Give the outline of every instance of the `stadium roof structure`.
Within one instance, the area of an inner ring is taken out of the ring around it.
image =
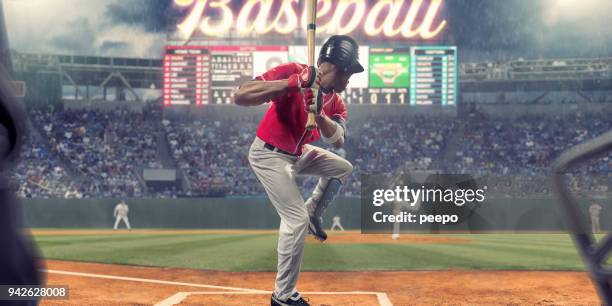
[[[462,92],[539,91],[554,91],[609,90],[612,85],[612,58],[575,58],[573,59],[557,59],[517,60],[498,62],[462,63],[458,65],[458,80]],[[163,88],[163,59],[155,59],[68,55],[38,54],[21,53],[13,51],[11,55],[14,71],[37,76],[51,75],[63,85],[70,85],[76,87],[77,97],[87,97],[88,93],[79,92],[81,86],[94,86],[104,88],[115,87],[130,91],[137,100],[141,99],[134,90],[140,88]]]
[[[163,59],[152,59],[111,57],[43,54],[33,54],[12,52],[13,69],[17,72],[44,74],[57,74],[61,80],[62,85],[82,86],[115,87],[121,87],[131,91],[137,97],[134,88],[163,88],[162,69]]]
[[[555,59],[517,60],[498,62],[460,63],[458,78],[463,92],[487,92],[510,91],[519,89],[525,91],[562,90],[608,90],[612,84],[612,58],[570,58],[566,59]]]

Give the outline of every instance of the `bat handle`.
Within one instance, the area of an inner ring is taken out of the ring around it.
[[[311,130],[317,128],[317,125],[315,120],[315,116],[316,112],[317,111],[313,110],[313,104],[308,112],[308,117],[306,125],[306,129],[309,130]]]
[[[311,130],[317,128],[317,124],[315,120],[316,116],[318,112],[318,106],[321,101],[318,100],[321,99],[319,85],[315,83],[311,88],[313,92],[314,98],[313,104],[309,105],[308,110],[308,116],[307,121],[305,127],[307,130]]]

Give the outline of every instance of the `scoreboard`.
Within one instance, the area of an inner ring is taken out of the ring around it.
[[[163,97],[165,106],[180,105],[230,104],[232,100],[232,93],[239,85],[268,70],[282,63],[286,63],[288,47],[284,46],[166,46],[164,58],[164,82]]]
[[[381,103],[390,104],[394,103],[405,104],[408,100],[408,89],[410,82],[410,50],[407,48],[370,48],[368,60],[368,85],[366,94],[368,102],[372,104],[377,104]]]
[[[417,106],[439,105],[444,106],[455,106],[457,94],[457,49],[453,46],[421,46],[397,48],[375,47],[362,46],[359,50],[360,61],[366,71],[352,77],[347,88],[342,94],[347,104],[403,104]],[[165,50],[164,63],[164,106],[187,105],[226,104],[232,103],[233,91],[241,84],[280,64],[292,61],[303,62],[306,55],[306,46],[167,46]]]
[[[411,72],[413,76],[411,80],[410,89],[410,103],[413,105],[430,105],[434,104],[447,105],[455,105],[457,80],[456,73],[456,47],[415,47],[411,49]]]
[[[231,94],[235,87],[253,78],[253,60],[250,51],[241,50],[239,47],[226,47],[221,49],[217,49],[212,55],[211,66],[211,83],[212,103],[217,104],[227,104],[231,103]]]
[[[210,98],[210,55],[207,49],[196,47],[184,47],[166,46],[163,67],[164,86],[163,91],[164,105],[181,105],[197,104],[195,105],[209,104]]]
[[[456,106],[457,74],[457,56],[456,47],[436,46],[419,46],[407,48],[377,48],[373,47],[369,48],[368,65],[368,85],[363,88],[347,88],[343,96],[348,103],[371,104],[408,104],[416,106],[438,105],[443,106]]]

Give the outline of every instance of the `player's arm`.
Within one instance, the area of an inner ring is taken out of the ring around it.
[[[315,118],[318,128],[323,140],[327,143],[332,144],[335,148],[339,148],[343,146],[347,135],[347,130],[346,121],[348,117],[348,113],[345,105],[341,98],[337,97],[335,101],[333,101],[332,107],[328,115],[321,110],[319,114]],[[312,95],[306,95],[310,99],[314,98]],[[308,101],[307,103],[309,106],[312,102]]]
[[[240,87],[234,94],[234,102],[239,105],[244,106],[255,106],[260,105],[269,101],[276,97],[280,96],[287,93],[289,89],[289,84],[288,80],[266,81],[256,80],[252,80],[240,86]]]
[[[255,106],[260,105],[289,92],[298,91],[302,89],[311,87],[315,80],[316,75],[316,71],[315,67],[307,67],[297,73],[290,73],[284,74],[283,68],[284,66],[280,66],[267,73],[277,77],[279,73],[285,75],[281,79],[270,80],[269,75],[265,78],[252,80],[240,86],[238,90],[234,94],[234,102],[239,105],[246,106]]]
[[[344,127],[338,122],[321,113],[315,117],[316,122],[320,132],[325,142],[332,144],[336,148],[341,148],[344,144]]]

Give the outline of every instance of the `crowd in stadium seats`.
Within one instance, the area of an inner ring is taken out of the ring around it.
[[[612,91],[594,91],[590,92],[576,91],[560,91],[503,91],[481,92],[467,92],[461,94],[462,98],[463,104],[469,103],[488,104],[541,104],[569,104],[592,103],[607,103],[612,102]]]
[[[190,195],[213,195],[217,194],[236,195],[260,195],[264,192],[248,164],[247,154],[257,126],[258,118],[242,118],[238,120],[207,122],[198,121],[190,122],[174,122],[167,119],[163,122],[171,149],[179,167],[188,175],[191,185]],[[432,158],[439,155],[446,137],[453,128],[453,120],[447,118],[417,117],[411,120],[397,119],[373,119],[366,122],[349,121],[350,136],[345,149],[334,150],[320,141],[314,145],[325,146],[340,155],[345,155],[354,165],[354,172],[342,191],[346,195],[358,195],[360,191],[360,173],[376,171],[392,171],[400,166],[415,169],[430,169],[432,162]],[[305,198],[317,183],[317,179],[306,178],[302,180]]]
[[[105,197],[142,196],[143,192],[139,174],[142,167],[157,168],[161,167],[156,140],[154,136],[156,130],[154,122],[145,119],[142,114],[124,109],[116,109],[109,112],[90,110],[76,110],[54,111],[32,110],[30,116],[32,123],[46,140],[52,154],[57,158],[57,162],[71,168],[79,177],[72,177],[70,184],[74,185],[79,194],[89,197]]]
[[[142,114],[119,109],[109,112],[80,110],[52,111],[31,110],[30,118],[41,139],[29,142],[22,152],[23,161],[15,171],[21,197],[127,197],[240,196],[263,195],[264,191],[249,166],[247,156],[259,118],[249,117],[219,121],[191,120],[145,119]],[[443,170],[448,172],[474,174],[486,182],[492,193],[508,196],[548,195],[551,190],[546,172],[552,160],[562,151],[570,146],[592,138],[612,128],[608,113],[576,113],[569,115],[526,115],[510,118],[491,117],[480,112],[474,112],[462,118],[427,115],[413,116],[409,118],[373,118],[349,121],[349,133],[345,148],[335,151],[353,163],[355,170],[342,191],[342,195],[355,196],[360,194],[360,174],[376,172],[395,172],[399,170]],[[148,190],[140,176],[143,167],[161,168],[156,132],[165,132],[167,145],[179,171],[186,180],[186,184],[158,191]],[[609,170],[612,165],[612,155],[575,173],[570,178],[573,188],[598,193],[609,192]],[[316,179],[300,180],[306,198],[316,183]]]
[[[603,113],[576,113],[571,115],[561,116],[526,115],[516,118],[490,118],[484,115],[473,114],[471,119],[466,121],[462,136],[461,147],[456,150],[455,160],[448,164],[453,171],[472,173],[485,173],[531,175],[535,175],[545,172],[549,167],[551,161],[565,149],[571,146],[585,141],[612,129],[612,123],[609,119],[609,114]],[[609,171],[608,164],[601,162],[591,166],[589,172],[600,173]]]
[[[216,121],[212,122],[198,120],[190,122],[174,121],[166,120],[162,121],[172,153],[177,162],[178,168],[183,170],[190,182],[191,190],[188,194],[193,196],[204,195],[249,195],[262,194],[263,190],[260,186],[249,166],[247,158],[248,147],[253,140],[257,122],[252,118],[243,118],[239,120]]]
[[[77,198],[82,196],[79,190],[68,184],[70,180],[65,168],[59,163],[57,158],[52,153],[49,148],[33,134],[29,134],[26,139],[20,155],[21,159],[25,161],[16,165],[14,179],[18,189],[17,193],[20,198],[39,198],[72,197]]]
[[[612,129],[612,124],[607,113],[582,113],[578,112],[570,115],[526,115],[516,118],[491,118],[482,114],[472,114],[472,118],[466,121],[460,141],[453,160],[445,162],[448,171],[489,176],[488,182],[492,185],[491,191],[516,197],[537,194],[549,194],[552,188],[547,173],[551,162],[564,150],[576,144],[584,142]],[[610,181],[609,170],[612,166],[612,154],[579,169],[570,174],[574,189],[596,193],[607,192]]]
[[[454,128],[455,122],[454,118],[434,116],[416,116],[408,119],[399,117],[393,118],[371,118],[361,122],[350,122],[349,130],[351,134],[347,138],[347,156],[354,166],[352,178],[344,188],[346,195],[360,195],[360,177],[361,173],[386,172],[395,172],[399,169],[424,170],[431,169],[435,160],[439,158],[449,134]]]

